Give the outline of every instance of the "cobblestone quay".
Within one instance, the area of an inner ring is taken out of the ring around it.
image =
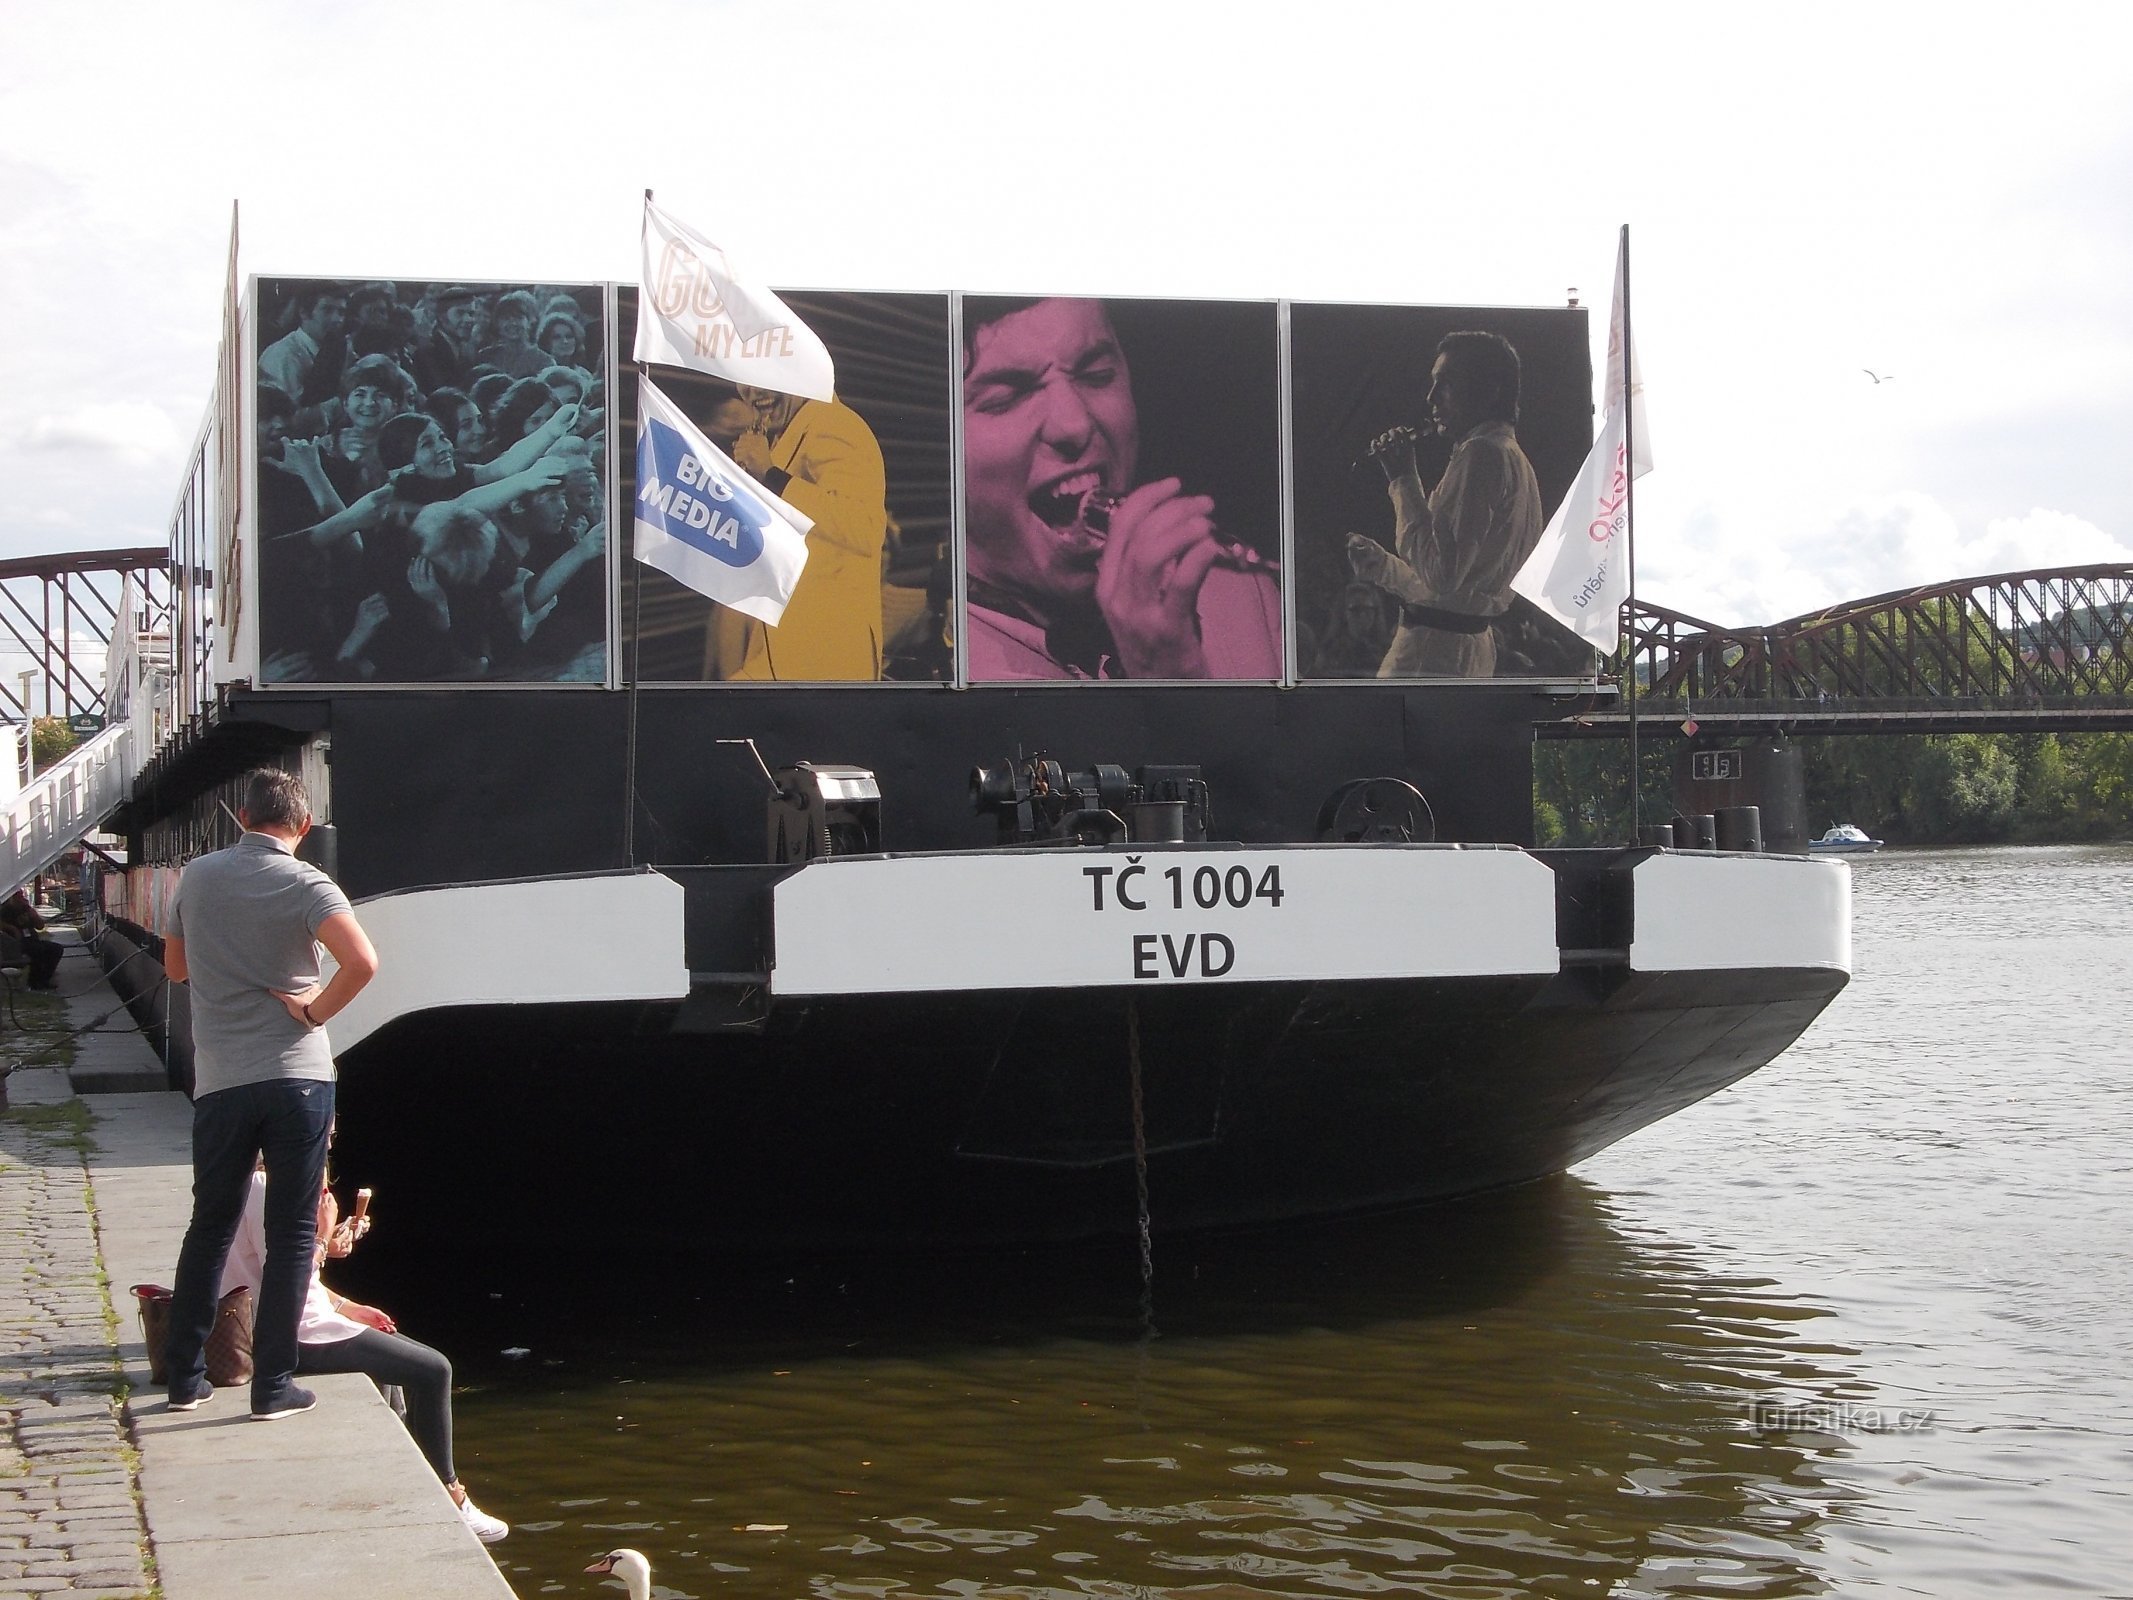
[[[466,1527],[410,1437],[366,1378],[336,1375],[310,1380],[320,1404],[305,1416],[264,1428],[251,1425],[244,1390],[220,1393],[201,1412],[170,1414],[150,1377],[130,1284],[170,1281],[190,1205],[189,1104],[167,1086],[153,1051],[134,1031],[92,957],[74,945],[58,974],[66,1015],[0,994],[0,1061],[30,1062],[58,1036],[23,1031],[103,1025],[75,1041],[71,1068],[23,1065],[3,1080],[10,1106],[0,1112],[0,1596],[154,1596],[161,1600],[224,1600],[247,1594],[317,1600],[511,1600],[512,1589]]]
[[[93,1197],[85,1158],[89,1115],[61,1069],[19,1070],[7,1081],[12,1110],[0,1118],[0,1394],[0,1595],[138,1596],[148,1592],[152,1576],[136,1466],[120,1407],[124,1385],[113,1313],[100,1265]]]

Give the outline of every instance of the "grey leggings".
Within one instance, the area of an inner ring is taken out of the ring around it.
[[[443,1483],[457,1481],[452,1457],[451,1364],[441,1352],[405,1336],[367,1328],[346,1340],[300,1344],[297,1371],[301,1374],[362,1373],[381,1386],[396,1385],[405,1390],[408,1426],[416,1443]]]

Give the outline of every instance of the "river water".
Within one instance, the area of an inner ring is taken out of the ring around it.
[[[1798,1047],[1754,1077],[1543,1186],[1433,1213],[1226,1240],[1157,1240],[1148,1299],[1133,1251],[652,1275],[593,1271],[560,1296],[497,1265],[394,1307],[460,1362],[460,1467],[482,1502],[517,1525],[495,1554],[520,1595],[612,1593],[579,1569],[615,1544],[647,1552],[660,1596],[981,1597],[1519,1596],[2133,1595],[2133,1097],[2119,998],[2133,988],[2133,848],[1894,852],[1855,862],[1855,980]]]

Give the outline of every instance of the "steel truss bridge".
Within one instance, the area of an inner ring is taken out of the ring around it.
[[[1631,604],[1626,652],[1614,662],[1615,682],[1634,672],[1638,721],[1658,735],[1687,730],[1717,736],[1772,734],[2133,731],[2133,565],[2104,565],[1977,577],[1874,596],[1768,626],[1730,629],[1641,601]],[[1630,722],[1625,698],[1612,694],[1536,730],[1544,737],[1621,736]]]
[[[1866,598],[1760,628],[1727,628],[1643,601],[1631,603],[1627,651],[1614,662],[1614,682],[1635,670],[1639,721],[1661,735],[1691,720],[1705,734],[2133,730],[2133,565],[2104,565],[1969,578]],[[120,625],[121,584],[129,576],[142,613],[122,624],[144,632],[171,629],[175,602],[171,555],[162,547],[68,553],[0,562],[0,663],[0,719],[103,713],[103,657]],[[1537,727],[1542,737],[1620,736],[1630,721],[1624,698],[1611,691]]]
[[[0,561],[0,709],[0,719],[22,722],[31,717],[104,715],[104,666],[114,631],[168,632],[172,610],[171,558],[168,550],[157,547],[68,553]],[[121,620],[119,613],[125,580],[130,577],[140,614]]]

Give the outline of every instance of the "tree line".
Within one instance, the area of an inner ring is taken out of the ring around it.
[[[1812,832],[1847,821],[1893,844],[2057,843],[2133,839],[2133,734],[1967,734],[1945,735],[1849,735],[1800,737],[1807,820]],[[1541,740],[1534,749],[1535,840],[1542,845],[1620,843],[1631,837],[1626,740]],[[1640,750],[1640,797],[1645,821],[1663,821],[1674,813],[1673,769],[1679,741],[1650,740]]]
[[[2070,734],[1989,734],[1836,736],[1799,739],[1809,818],[1848,821],[1894,843],[1925,845],[2012,842],[2074,842],[2133,838],[2133,736],[2114,733]]]

